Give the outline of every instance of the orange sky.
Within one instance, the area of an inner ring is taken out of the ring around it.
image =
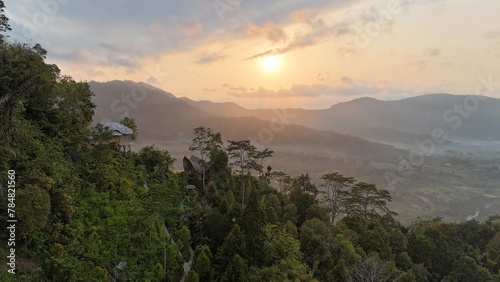
[[[480,83],[478,78],[491,76],[493,81],[500,80],[500,18],[497,14],[500,9],[500,2],[492,0],[475,1],[451,0],[328,1],[324,0],[273,1],[227,0],[146,1],[140,6],[129,0],[89,1],[61,0],[34,1],[24,0],[5,0],[6,12],[12,27],[11,40],[26,42],[40,42],[49,51],[48,60],[58,65],[62,71],[78,80],[91,80],[104,81],[116,79],[148,82],[178,96],[187,96],[196,100],[233,101],[248,108],[281,107],[326,108],[336,103],[364,96],[385,100],[438,92],[457,94],[472,94]],[[491,92],[489,96],[500,98],[500,82],[498,92]]]

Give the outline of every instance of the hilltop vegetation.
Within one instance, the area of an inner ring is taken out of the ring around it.
[[[492,141],[483,146],[473,145],[478,151],[470,152],[460,151],[463,146],[455,142],[445,142],[420,131],[400,132],[394,127],[382,129],[378,127],[359,131],[366,134],[376,132],[386,140],[390,139],[405,149],[399,149],[390,145],[371,142],[354,136],[345,135],[332,131],[314,129],[295,124],[311,125],[316,120],[341,122],[347,126],[351,120],[355,129],[363,118],[344,118],[343,113],[351,109],[356,113],[362,113],[365,118],[374,108],[370,104],[385,105],[378,114],[383,116],[384,111],[399,104],[395,102],[384,102],[371,99],[356,100],[351,103],[339,104],[326,112],[339,115],[335,118],[318,114],[326,111],[293,109],[279,110],[246,110],[231,104],[219,104],[208,102],[194,102],[187,99],[179,99],[169,93],[146,84],[129,81],[111,81],[102,83],[90,82],[91,90],[96,94],[91,99],[96,105],[94,121],[109,120],[118,121],[128,114],[135,119],[140,131],[135,148],[156,144],[158,148],[166,150],[177,159],[173,168],[182,169],[181,161],[191,141],[192,129],[201,125],[211,128],[231,140],[250,140],[259,150],[269,146],[275,153],[267,163],[293,176],[308,173],[314,183],[320,184],[322,175],[335,171],[391,191],[394,201],[390,204],[391,208],[399,213],[398,219],[408,225],[417,216],[442,217],[447,220],[464,220],[470,216],[477,216],[477,220],[485,220],[490,216],[500,213],[500,178],[497,169],[500,165],[500,154]],[[431,120],[423,119],[416,109],[414,98],[403,103],[410,108],[404,108],[416,115],[410,119],[414,125],[420,123],[429,127],[442,126],[446,133],[451,130]],[[449,95],[436,95],[440,106],[430,109],[434,118],[448,101],[452,104],[464,97]],[[434,94],[419,98],[425,101],[417,104],[427,107]],[[394,113],[394,120],[406,120],[398,117],[407,110],[399,110]],[[473,114],[483,116],[480,112],[489,108],[483,107]],[[488,116],[495,120],[494,113],[490,110]],[[311,115],[319,118],[311,120]],[[421,146],[416,148],[415,141]]]
[[[41,46],[0,42],[0,166],[0,183],[7,183],[6,170],[16,170],[16,217],[18,221],[16,248],[16,275],[9,274],[3,262],[0,274],[0,281],[178,281],[185,275],[187,281],[471,281],[500,281],[500,222],[497,216],[483,222],[471,221],[459,223],[444,222],[438,218],[425,219],[417,218],[408,226],[400,225],[387,205],[393,199],[388,191],[333,171],[323,176],[325,194],[313,183],[307,173],[289,177],[275,168],[266,168],[273,151],[257,150],[249,140],[232,140],[230,148],[225,148],[220,134],[205,127],[195,128],[191,149],[196,155],[204,154],[202,165],[211,173],[201,177],[172,171],[173,158],[168,151],[146,146],[137,152],[122,153],[103,127],[91,127],[94,106],[89,85],[61,74],[58,67],[44,62],[46,52]],[[0,229],[7,230],[7,199],[3,191],[0,208]],[[185,274],[183,266],[186,261],[192,263],[192,270]],[[10,251],[2,244],[0,252],[4,259]],[[7,233],[1,232],[0,241],[7,242]],[[194,190],[187,190],[187,184],[196,186]],[[132,118],[126,121],[134,128]]]

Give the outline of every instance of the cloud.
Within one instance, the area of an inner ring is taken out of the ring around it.
[[[397,87],[389,87],[387,81],[383,81],[376,84],[362,81],[358,81],[346,76],[340,77],[340,84],[334,85],[329,85],[320,83],[314,84],[297,84],[293,85],[289,88],[281,88],[277,90],[270,89],[263,87],[255,88],[250,88],[243,86],[234,86],[230,84],[223,84],[222,86],[227,89],[226,94],[233,97],[244,99],[273,99],[296,98],[332,99],[342,97],[360,97],[365,96],[398,97],[402,95],[408,95],[417,93],[413,90]]]
[[[286,35],[283,29],[278,27],[272,22],[267,22],[267,23],[261,26],[251,23],[247,26],[246,34],[250,36],[257,36],[264,37],[270,41],[270,42],[274,43],[282,41],[285,41],[287,36]]]
[[[494,40],[500,39],[500,30],[498,29],[493,29],[495,30],[490,30],[484,33],[483,36],[485,39]]]
[[[98,45],[106,50],[105,59],[105,63],[106,65],[122,67],[132,70],[141,66],[140,62],[139,64],[140,59],[144,57],[143,52],[131,46],[124,47],[119,45],[110,43],[103,42]]]
[[[442,49],[436,48],[432,48],[425,50],[424,53],[426,56],[433,57],[440,55],[442,51],[440,50]]]
[[[241,87],[227,86],[228,90],[227,94],[234,97],[248,99],[271,99],[294,98],[308,98],[321,97],[344,96],[374,95],[381,92],[379,88],[367,85],[343,86],[332,86],[321,84],[303,85],[305,84],[296,84],[287,89],[283,89],[274,90],[261,87],[251,90],[245,87]]]
[[[203,32],[203,27],[201,23],[196,21],[192,22],[178,22],[177,25],[180,31],[180,33],[186,36],[192,36],[197,35]]]
[[[227,58],[228,56],[224,54],[214,53],[205,53],[201,55],[200,56],[195,62],[196,64],[205,65],[203,64],[208,64],[214,62],[223,60]]]
[[[315,12],[309,7],[307,8],[306,8],[294,11],[291,13],[291,17],[293,21],[298,23],[305,22],[309,20],[314,16]]]
[[[320,73],[322,72],[319,72],[316,77],[317,80],[322,82],[324,81],[328,81],[329,79],[330,73],[328,72],[325,73],[327,74]]]
[[[267,56],[287,53],[334,40],[340,43],[336,53],[346,56],[354,54],[367,46],[378,36],[383,33],[390,33],[398,14],[393,11],[386,4],[378,7],[371,6],[367,8],[355,10],[349,10],[348,13],[339,19],[332,20],[331,15],[327,13],[320,15],[315,14],[311,9],[307,8],[300,10],[293,11],[290,16],[294,21],[302,20],[307,26],[304,30],[296,31],[293,36],[288,38],[286,42],[280,46],[274,46],[265,50],[252,55],[245,59],[250,60]],[[410,0],[404,3],[407,9],[410,5],[428,3],[440,3],[442,0]]]
[[[311,46],[317,45],[321,43],[325,42],[329,39],[326,35],[327,29],[323,27],[319,27],[315,32],[311,32],[303,34],[296,35],[283,46],[281,47],[274,47],[258,53],[246,58],[246,60],[251,60],[273,55],[276,55],[288,53],[292,51],[302,49]]]
[[[344,84],[349,85],[354,85],[354,83],[352,79],[348,77],[344,76],[340,78],[342,79],[341,80]]]

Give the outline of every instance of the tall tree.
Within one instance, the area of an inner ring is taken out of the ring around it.
[[[256,147],[251,144],[250,140],[246,140],[236,141],[228,140],[229,144],[227,149],[229,158],[233,160],[230,165],[237,168],[242,177],[242,205],[245,201],[246,175],[249,174],[251,169],[258,169],[258,165],[254,157],[256,151]]]
[[[402,274],[398,273],[394,268],[382,260],[377,256],[370,256],[366,257],[354,267],[348,280],[350,282],[363,282],[367,281],[388,282],[390,281],[393,282],[401,280]]]
[[[343,212],[343,206],[342,204],[348,194],[347,189],[356,181],[351,177],[346,177],[336,172],[334,173],[329,173],[322,176],[321,179],[325,181],[322,185],[325,189],[324,193],[325,199],[327,205],[330,210],[332,224],[336,218]]]
[[[246,244],[244,236],[240,227],[238,224],[235,224],[230,233],[226,237],[223,244],[219,249],[216,258],[216,264],[217,262],[216,268],[222,273],[228,266],[232,258],[237,254],[244,254],[246,251]]]
[[[252,155],[252,156],[255,160],[256,164],[256,170],[258,170],[260,176],[263,172],[264,162],[274,154],[274,151],[270,150],[267,148],[262,151],[255,150]]]
[[[388,202],[392,201],[392,197],[388,191],[384,189],[379,189],[373,184],[362,182],[357,182],[352,188],[345,200],[345,205],[344,209],[349,216],[360,216],[366,219],[380,217],[381,213],[391,215],[397,215],[396,213],[389,210],[387,206]]]
[[[4,15],[4,10],[5,6],[3,1],[1,0],[0,1],[0,32],[7,32],[5,31],[11,30],[10,26],[8,22],[9,19]],[[1,34],[0,34],[0,41],[1,43],[3,39],[3,35]]]
[[[283,185],[288,183],[291,181],[291,177],[284,172],[282,171],[273,171],[271,174],[271,178],[276,180],[278,183],[278,190],[279,192],[283,192]]]
[[[313,184],[310,177],[308,173],[304,174],[302,174],[292,179],[292,187],[297,187],[303,190],[304,193],[311,195],[315,200],[318,194],[320,192],[314,183]]]
[[[252,266],[261,264],[260,258],[263,256],[262,248],[265,240],[265,230],[264,230],[266,223],[265,218],[265,213],[261,205],[257,191],[253,188],[250,193],[248,202],[240,218],[240,223],[245,237],[246,247],[246,252],[242,255],[248,262]]]
[[[221,136],[220,132],[214,133],[212,129],[204,126],[200,126],[193,129],[193,134],[194,136],[189,148],[190,151],[198,151],[200,155],[200,164],[203,168],[202,172],[202,176],[203,188],[205,189],[206,172],[210,167],[215,158],[213,156],[219,153],[223,145]]]
[[[239,173],[242,174],[249,173],[251,169],[258,169],[258,165],[254,157],[256,153],[256,147],[251,144],[250,140],[246,140],[236,141],[228,140],[229,145],[227,149],[229,157],[233,161],[229,164],[237,168]]]
[[[235,254],[221,278],[220,282],[231,282],[236,281],[245,282],[249,281],[248,274],[248,268],[247,264],[243,258],[238,254]]]

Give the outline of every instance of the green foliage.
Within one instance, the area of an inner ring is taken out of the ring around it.
[[[319,191],[315,184],[312,183],[309,174],[305,174],[301,174],[301,175],[291,179],[291,187],[293,188],[297,188],[301,189],[304,193],[310,195],[315,199],[319,192]]]
[[[235,224],[233,228],[226,238],[225,237],[224,243],[220,248],[217,255],[216,259],[217,263],[217,269],[224,271],[228,266],[232,258],[237,254],[242,253],[246,253],[247,246],[246,245],[246,241],[244,236],[239,225]]]
[[[398,215],[387,208],[387,202],[391,202],[392,198],[389,192],[384,189],[378,189],[374,184],[370,184],[363,182],[357,182],[352,188],[344,201],[345,203],[344,209],[349,216],[360,216],[364,218],[374,218],[382,215],[379,213],[394,215]]]
[[[205,163],[210,163],[206,159],[210,159],[210,155],[214,150],[222,147],[222,139],[220,133],[214,133],[212,129],[204,126],[201,126],[193,129],[193,133],[194,137],[190,145],[189,150],[192,151],[199,151],[202,162],[206,162],[201,165],[205,165]]]
[[[283,193],[287,185],[291,182],[291,177],[285,173],[281,171],[272,171],[270,177],[273,179],[278,183],[278,191]]]
[[[198,273],[194,270],[191,270],[188,274],[185,281],[188,282],[199,282],[200,280]]]
[[[463,281],[467,281],[472,278],[478,282],[486,282],[494,280],[492,276],[487,269],[478,265],[477,264],[474,259],[466,256],[462,256],[461,258],[454,263],[453,268],[449,275],[443,281],[451,281],[456,282]]]
[[[500,264],[500,230],[488,243],[486,246],[486,254],[493,264]]]
[[[193,133],[194,137],[189,147],[189,151],[198,151],[200,155],[200,164],[203,168],[202,179],[204,189],[207,181],[207,172],[213,169],[216,174],[220,174],[221,169],[221,165],[227,165],[227,155],[223,152],[222,147],[223,146],[221,134],[219,132],[215,133],[212,129],[204,126],[201,126],[193,129]]]
[[[133,141],[137,140],[138,130],[137,126],[134,119],[129,117],[125,117],[119,122],[122,124],[126,126],[131,129],[132,129],[133,133],[132,132],[131,138]]]
[[[194,265],[194,268],[199,275],[200,279],[203,281],[209,281],[212,275],[211,276],[212,266],[212,253],[209,247],[205,245],[201,246],[200,250],[197,252],[199,253],[196,257]]]
[[[227,149],[229,158],[234,161],[229,164],[232,166],[238,168],[238,172],[243,175],[243,174],[248,173],[253,169],[258,169],[258,165],[254,157],[256,151],[256,147],[250,143],[250,140],[244,140],[238,141],[228,140],[229,145]]]
[[[265,240],[265,234],[264,229],[266,224],[265,219],[265,214],[259,200],[257,191],[252,190],[249,196],[249,200],[240,218],[239,223],[241,225],[241,229],[245,237],[246,247],[245,252],[241,254],[243,258],[245,258],[251,266],[257,265],[261,265],[262,262],[260,258],[263,256],[262,246]]]
[[[0,41],[0,170],[16,170],[16,211],[19,222],[16,257],[22,266],[15,278],[0,273],[0,281],[177,281],[183,274],[183,263],[194,258],[193,268],[186,277],[186,281],[393,281],[472,281],[494,281],[500,279],[500,224],[496,217],[484,222],[447,223],[439,219],[418,219],[408,227],[402,226],[386,206],[392,200],[389,191],[334,173],[323,175],[325,198],[318,198],[320,192],[307,173],[290,179],[285,173],[273,172],[266,176],[254,177],[248,172],[255,170],[262,174],[264,163],[274,153],[268,149],[259,152],[249,141],[231,141],[227,152],[223,151],[221,135],[204,126],[195,129],[192,150],[201,152],[204,167],[210,170],[212,183],[202,193],[186,194],[187,177],[170,170],[174,160],[168,152],[147,145],[138,152],[121,153],[111,141],[110,132],[101,126],[90,127],[94,106],[91,101],[92,94],[88,85],[60,74],[57,66],[44,63],[46,51],[39,45],[8,44]],[[6,205],[3,199],[0,208],[0,229],[6,229]],[[3,13],[4,4],[0,1],[0,32],[9,28]],[[278,180],[279,192],[269,187],[268,176]],[[137,132],[134,120],[126,118],[122,122]],[[231,175],[228,163],[230,159],[240,174]],[[249,195],[247,202],[236,201],[240,190],[242,198]],[[4,245],[0,250],[4,257],[7,251]],[[0,239],[7,241],[7,235],[3,232]],[[6,184],[5,172],[0,179]],[[349,216],[339,219],[344,212]]]
[[[338,173],[329,173],[322,176],[321,178],[324,182],[323,187],[325,188],[324,195],[324,199],[328,208],[330,209],[331,217],[332,224],[338,216],[342,213],[346,213],[344,202],[349,194],[347,189],[349,189],[355,181],[352,177],[345,177]]]
[[[220,281],[223,282],[229,282],[238,281],[245,282],[249,281],[248,271],[248,267],[246,262],[245,261],[239,254],[235,254],[228,265],[228,266],[222,276]]]
[[[285,206],[285,212],[290,211],[290,215],[287,215],[286,220],[292,220],[297,226],[301,226],[304,221],[306,220],[309,208],[315,204],[315,200],[314,196],[307,193],[302,189],[298,186],[293,186],[290,191],[289,196],[290,201],[294,206]],[[296,211],[296,221],[293,220],[293,216],[295,216],[293,213],[295,207]]]
[[[138,161],[137,165],[141,165],[145,166],[146,173],[154,179],[162,181],[167,179],[171,167],[175,160],[176,159],[172,158],[168,152],[163,150],[157,149],[152,146],[146,146],[141,149],[138,154]]]
[[[4,10],[5,6],[3,2],[3,1],[0,0],[0,32],[4,32],[12,29],[9,27],[8,20],[9,20],[4,14]],[[4,35],[0,34],[0,43],[1,41],[3,36]]]
[[[25,238],[31,233],[44,227],[48,223],[51,208],[50,197],[47,191],[36,185],[29,185],[17,191],[17,210],[20,223],[20,236]]]

